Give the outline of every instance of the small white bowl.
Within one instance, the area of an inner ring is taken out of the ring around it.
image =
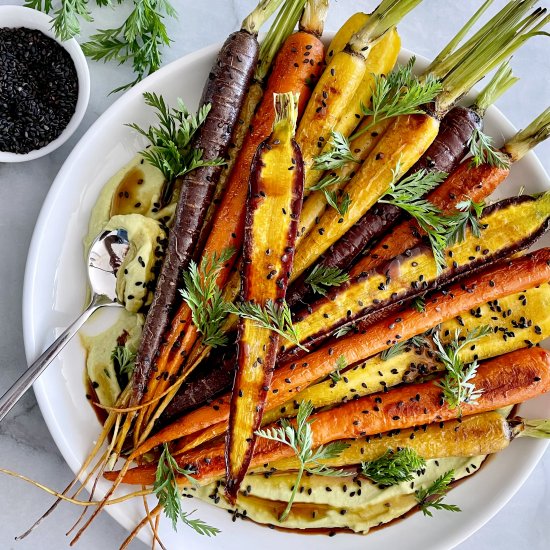
[[[74,38],[64,42],[57,39],[51,29],[51,16],[36,10],[21,6],[0,6],[0,27],[6,27],[11,28],[24,27],[41,31],[47,36],[57,41],[70,55],[74,63],[78,81],[78,96],[75,111],[67,126],[57,138],[43,147],[23,154],[0,151],[0,162],[10,163],[27,161],[39,158],[50,153],[62,145],[72,135],[79,125],[85,113],[88,104],[90,92],[90,76],[86,59],[78,43]]]

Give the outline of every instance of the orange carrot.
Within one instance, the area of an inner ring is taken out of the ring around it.
[[[489,411],[523,402],[550,390],[550,352],[539,347],[514,351],[481,364],[472,382],[482,392],[477,400],[452,408],[442,399],[442,390],[433,381],[417,384],[403,385],[386,393],[382,392],[353,400],[332,409],[314,414],[311,418],[312,422],[313,448],[336,440],[361,437],[449,420],[478,413]],[[206,482],[223,475],[223,443],[180,456],[177,460],[180,465],[193,465],[196,479],[201,482]],[[257,443],[250,467],[257,467],[281,458],[292,456],[294,452],[290,447],[272,440],[260,439]],[[155,478],[155,467],[147,466],[128,471],[122,482],[134,484],[152,484]],[[185,484],[186,480],[182,475],[180,481]],[[117,475],[113,473],[108,477],[113,479]]]
[[[324,47],[318,36],[306,30],[300,30],[292,35],[286,40],[278,53],[262,99],[258,107],[235,163],[219,207],[214,216],[211,230],[202,253],[203,257],[219,254],[231,247],[239,251],[243,243],[245,203],[252,159],[259,144],[270,135],[275,116],[273,104],[273,94],[287,92],[299,93],[298,114],[299,118],[304,110],[311,93],[311,84],[318,78],[324,67]],[[168,388],[199,336],[191,321],[191,312],[187,304],[183,303],[172,321],[165,343],[161,349],[145,400],[151,399],[153,390],[157,396]],[[224,266],[218,276],[218,285],[223,287],[227,280],[238,255],[234,255]]]
[[[446,214],[452,214],[455,210],[456,204],[466,199],[470,199],[476,202],[481,202],[491,194],[507,177],[510,171],[510,167],[502,168],[485,164],[472,166],[472,161],[468,158],[461,163],[449,176],[446,181],[427,195],[427,199]],[[406,220],[396,226],[373,247],[369,251],[354,267],[350,273],[352,277],[381,265],[409,249],[418,245],[425,234],[415,220]],[[538,144],[548,138],[550,134],[550,109],[547,108],[526,127],[505,143],[501,150],[502,155],[512,163],[518,162],[524,155]]]
[[[441,292],[436,293],[427,299],[424,312],[419,312],[413,307],[406,308],[397,315],[392,315],[373,324],[366,331],[337,339],[302,358],[285,364],[275,371],[267,398],[266,410],[276,407],[316,381],[325,377],[336,368],[336,359],[342,356],[349,366],[379,353],[400,341],[404,341],[479,305],[550,281],[550,248],[544,248],[524,256],[494,264],[488,269],[471,276]],[[138,456],[163,443],[198,432],[221,422],[228,422],[230,398],[227,394],[214,400],[211,404],[199,408],[174,422],[147,440],[133,453]]]
[[[468,198],[476,202],[480,202],[487,197],[505,180],[509,173],[509,169],[495,167],[487,164],[482,164],[476,167],[472,166],[471,159],[465,159],[455,171],[451,173],[444,183],[428,194],[427,199],[446,214],[454,213],[456,204]],[[351,277],[370,270],[417,246],[422,241],[422,237],[425,233],[414,219],[408,219],[398,224],[376,244],[370,249],[368,254],[362,257],[359,261],[350,271]]]

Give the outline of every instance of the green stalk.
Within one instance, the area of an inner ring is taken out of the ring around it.
[[[254,77],[257,82],[262,83],[265,79],[270,69],[272,63],[283,42],[288,38],[293,31],[307,0],[285,0],[283,5],[261,45],[259,53],[259,57]]]
[[[431,73],[426,73],[441,79],[448,75],[485,37],[498,33],[504,22],[506,21],[518,23],[523,16],[536,4],[537,0],[514,0],[510,2],[459,48],[455,52],[451,53],[437,65],[431,68]]]
[[[505,8],[507,15],[503,19],[498,13],[494,19],[499,19],[499,24],[490,32],[485,33],[474,46],[455,66],[443,79],[443,91],[436,99],[435,111],[440,116],[444,115],[460,97],[464,95],[477,81],[507,58],[529,38],[541,34],[540,30],[548,21],[548,17],[545,17],[546,10],[538,9],[524,18],[525,6],[529,6],[531,2],[517,3],[517,9],[509,10]]]
[[[520,79],[514,76],[509,61],[505,61],[498,69],[490,81],[477,97],[475,103],[471,108],[482,118],[490,105],[491,105],[512,86]]]
[[[242,22],[241,29],[248,32],[253,35],[257,35],[261,27],[277,9],[283,0],[261,0],[256,7]]]
[[[511,156],[512,162],[516,162],[539,143],[550,137],[550,108],[547,108],[523,130],[520,131],[505,144],[501,150]]]
[[[292,92],[288,92],[284,93],[275,93],[273,98],[274,102],[275,116],[273,127],[274,132],[279,125],[288,126],[292,129],[292,136],[295,132],[298,114],[298,107],[299,95]]]
[[[299,24],[300,31],[307,32],[319,37],[323,34],[324,24],[329,6],[329,0],[307,0],[302,17]]]
[[[550,419],[538,419],[534,420],[522,420],[523,429],[516,437],[529,437],[533,438],[546,439],[550,438]]]
[[[459,31],[434,59],[426,71],[427,74],[433,73],[437,67],[444,63],[447,58],[460,43],[480,17],[487,9],[492,4],[494,0],[487,0],[470,19],[466,23]]]
[[[285,509],[279,518],[279,522],[283,522],[287,519],[292,507],[297,491],[305,470],[305,465],[301,462],[293,487],[288,503]]]
[[[419,4],[423,0],[383,0],[370,16],[367,22],[352,38],[348,44],[348,48],[353,53],[366,57],[368,51],[381,37],[386,32],[391,28],[397,25],[406,14]]]

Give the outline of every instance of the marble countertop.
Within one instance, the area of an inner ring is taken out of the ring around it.
[[[0,164],[0,327],[0,391],[6,390],[25,368],[21,314],[22,286],[26,255],[37,216],[51,183],[68,154],[86,130],[118,96],[108,94],[112,88],[133,79],[129,67],[90,62],[92,88],[90,103],[83,123],[69,142],[48,157],[23,164]],[[498,548],[502,550],[524,548],[542,550],[550,546],[550,454],[548,452],[526,483],[503,510],[459,548],[480,550]],[[33,394],[29,392],[0,426],[0,466],[31,476],[48,486],[60,489],[73,477],[48,432]],[[51,550],[68,547],[66,533],[78,514],[71,505],[63,505],[28,539],[17,543],[13,538],[24,531],[51,503],[51,497],[13,478],[0,475],[0,548],[19,550],[36,549]],[[166,63],[209,44],[220,41],[240,25],[241,20],[251,9],[256,0],[172,0],[179,13],[179,21],[170,21],[170,34],[175,40],[165,55]],[[523,127],[541,111],[550,97],[550,59],[547,40],[539,38],[531,41],[513,57],[514,72],[523,80],[496,103],[517,127]],[[399,27],[404,46],[432,58],[482,1],[425,0]],[[104,513],[79,543],[80,550],[117,548],[126,535],[123,529]],[[375,5],[375,1],[332,0],[326,29],[336,29],[356,10],[370,11]],[[97,28],[113,27],[115,16],[109,8],[93,8]],[[550,142],[538,147],[538,154],[546,169],[550,172]],[[503,6],[506,0],[496,0],[494,8]],[[139,541],[132,544],[133,549],[145,548]],[[0,0],[0,5],[20,2]]]

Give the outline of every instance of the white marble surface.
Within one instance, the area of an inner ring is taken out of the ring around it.
[[[131,79],[130,69],[112,64],[104,65],[90,62],[92,92],[89,108],[80,129],[66,145],[48,157],[18,165],[0,164],[0,358],[0,391],[7,388],[25,368],[21,322],[21,298],[25,260],[34,225],[43,200],[57,172],[72,148],[85,131],[116,97],[107,95],[112,88]],[[544,550],[550,546],[550,454],[548,452],[531,477],[505,508],[483,528],[459,547],[463,549]],[[60,489],[72,478],[71,473],[61,457],[46,428],[33,394],[29,392],[0,426],[0,465],[31,476],[48,486]],[[51,497],[17,480],[0,475],[0,548],[20,550],[32,549],[51,550],[69,547],[65,534],[78,514],[70,505],[63,505],[28,539],[17,543],[13,539],[45,510],[51,501]],[[169,24],[174,43],[164,56],[167,62],[214,42],[223,40],[228,33],[237,28],[256,0],[174,0],[180,20]],[[537,38],[515,55],[513,62],[515,73],[523,79],[497,103],[516,126],[524,126],[547,105],[550,97],[550,58],[547,40]],[[404,46],[428,57],[432,57],[482,0],[426,0],[399,26]],[[102,515],[78,545],[83,550],[116,548],[125,537],[124,531],[108,515]],[[370,11],[375,1],[334,0],[328,18],[327,29],[336,29],[356,10]],[[109,8],[93,9],[98,27],[115,26],[115,16]],[[550,143],[538,147],[538,154],[546,168],[550,171]],[[505,0],[495,0],[495,7],[504,6]],[[0,4],[11,4],[15,1],[0,0]],[[132,548],[144,548],[139,541]]]

